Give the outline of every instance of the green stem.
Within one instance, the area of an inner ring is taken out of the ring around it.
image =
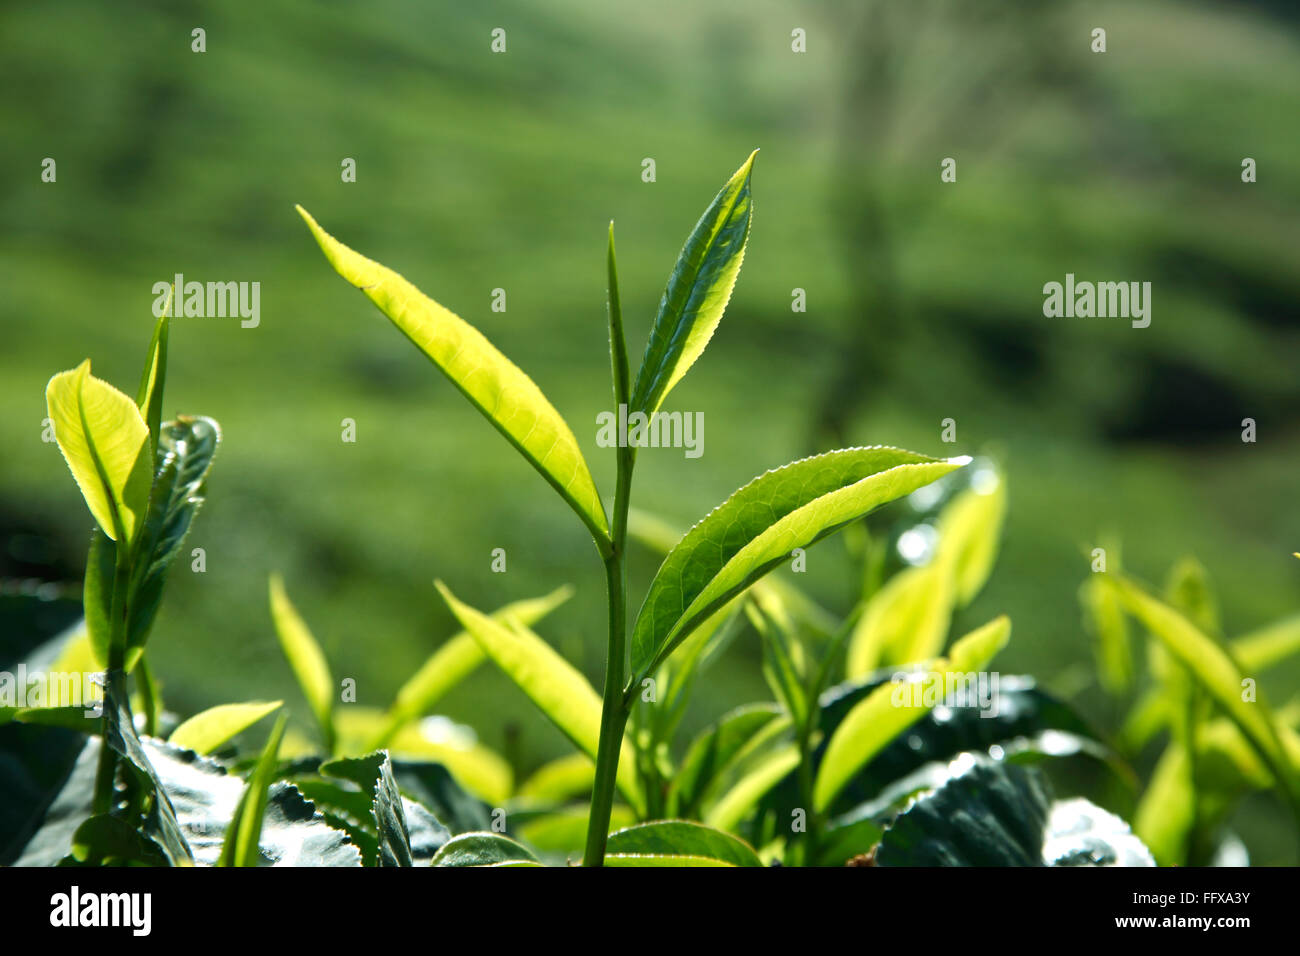
[[[624,557],[631,480],[635,459],[631,448],[620,448],[618,456],[618,470],[612,534],[612,553],[605,561],[609,613],[607,660],[602,705],[601,725],[584,860],[585,866],[602,866],[614,796],[622,741],[631,706],[624,689],[626,658],[626,572]]]
[[[112,809],[116,772],[116,754],[108,742],[111,708],[117,706],[117,700],[109,693],[112,674],[125,669],[126,619],[126,598],[129,581],[129,563],[128,550],[120,540],[115,550],[115,570],[110,613],[110,629],[107,668],[105,676],[101,741],[94,796],[92,807],[95,815],[107,813]]]
[[[136,679],[143,703],[145,723],[144,732],[150,736],[158,736],[158,687],[153,679],[145,658],[142,654],[136,665],[135,672]]]

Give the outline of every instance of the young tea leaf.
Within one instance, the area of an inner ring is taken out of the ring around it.
[[[852,708],[832,735],[818,770],[814,788],[814,805],[819,812],[826,810],[862,766],[942,700],[949,674],[960,675],[981,670],[1006,643],[1010,633],[1010,621],[1003,615],[955,642],[947,659],[936,661],[922,678],[923,686],[915,687],[905,682],[883,684]]]
[[[333,753],[335,739],[333,720],[333,682],[327,662],[319,645],[286,594],[281,577],[276,574],[271,576],[269,588],[271,612],[275,630],[285,656],[318,723],[327,752]]]
[[[478,642],[467,632],[462,631],[442,645],[399,690],[389,711],[386,725],[382,733],[373,741],[370,749],[381,749],[389,744],[395,734],[408,723],[430,712],[435,704],[451,689],[476,669],[486,657]],[[570,598],[573,592],[572,587],[564,586],[543,597],[514,602],[493,613],[493,619],[508,625],[513,619],[526,626],[532,626]]]
[[[694,822],[682,820],[665,820],[636,825],[609,834],[605,861],[606,865],[620,865],[613,857],[644,857],[648,856],[678,858],[684,857],[712,860],[724,865],[747,867],[759,867],[763,865],[754,849],[738,838],[716,829]],[[621,865],[653,865],[629,860]]]
[[[485,652],[577,747],[594,759],[598,749],[601,717],[601,700],[586,678],[537,635],[521,625],[507,627],[458,600],[441,582],[436,582],[439,591],[463,627],[477,639]],[[618,770],[618,786],[631,804],[639,810],[642,803],[635,773],[635,756],[626,738],[622,744]]]
[[[359,254],[327,234],[301,206],[297,208],[332,266],[347,281],[362,291],[452,382],[559,493],[588,527],[603,556],[611,552],[610,534],[604,508],[587,465],[571,429],[534,382],[499,351],[476,328],[425,295],[397,273]]]
[[[462,867],[499,866],[515,864],[525,864],[540,865],[532,852],[517,842],[499,834],[491,833],[469,833],[454,837],[443,846],[434,857],[430,865],[441,867]]]
[[[149,429],[134,402],[115,388],[90,374],[89,358],[75,369],[57,374],[49,382],[46,393],[49,416],[54,426],[55,438],[98,525],[110,539],[130,545],[147,511],[153,474],[149,443]]]
[[[283,706],[281,701],[254,702],[218,705],[208,709],[181,723],[172,733],[168,740],[171,744],[205,755],[217,750],[261,719]]]
[[[1261,698],[1245,700],[1243,696],[1244,676],[1228,652],[1181,613],[1153,597],[1138,585],[1126,578],[1107,573],[1105,580],[1125,606],[1195,678],[1241,730],[1277,778],[1293,807],[1300,808],[1300,777],[1282,743],[1269,708]]]
[[[170,316],[170,311],[175,290],[170,287],[161,317],[157,320],[146,358],[136,402],[149,430],[151,449],[156,455],[162,411],[166,371]]]
[[[269,789],[274,780],[280,743],[283,737],[286,719],[282,712],[251,775],[227,833],[218,865],[225,867],[242,867],[257,866],[260,859],[259,844],[268,802]]]
[[[632,393],[631,410],[649,414],[658,410],[665,397],[701,355],[723,316],[743,261],[752,215],[750,180],[756,149],[716,196],[690,234],[669,277]]]
[[[798,461],[755,478],[694,526],[667,556],[653,580],[637,618],[631,637],[633,688],[719,607],[783,561],[798,547],[806,547],[883,504],[903,496],[965,464],[965,460],[938,460],[892,448],[876,447],[838,450]]]

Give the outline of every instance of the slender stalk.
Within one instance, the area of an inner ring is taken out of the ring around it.
[[[624,689],[626,662],[626,577],[625,556],[627,521],[631,483],[636,450],[621,443],[617,453],[617,479],[611,534],[612,548],[605,562],[608,611],[608,643],[600,732],[584,859],[585,866],[603,866],[622,741],[631,706]],[[609,228],[607,261],[609,334],[613,391],[616,412],[629,401],[630,378],[618,285],[613,221]]]
[[[623,734],[630,714],[630,704],[625,695],[626,641],[626,570],[624,560],[628,502],[634,458],[621,448],[618,457],[618,479],[614,510],[612,555],[605,561],[609,614],[607,661],[602,706],[601,726],[584,861],[585,866],[602,866],[613,801]]]
[[[104,688],[104,709],[99,760],[92,808],[95,814],[107,813],[112,808],[116,773],[116,754],[108,744],[110,721],[110,709],[116,705],[109,692],[113,674],[125,669],[126,619],[126,600],[129,581],[129,549],[119,540],[116,552],[113,590],[110,608],[110,630],[106,678]]]

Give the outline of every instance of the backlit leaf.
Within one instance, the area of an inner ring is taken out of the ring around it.
[[[633,685],[639,684],[678,644],[726,602],[789,557],[794,548],[808,546],[881,505],[905,495],[964,464],[964,460],[937,460],[892,448],[876,447],[839,450],[808,458],[768,472],[741,488],[690,530],[662,562],[638,615],[631,640]]]
[[[57,374],[49,382],[46,392],[49,416],[54,424],[55,438],[97,523],[107,536],[115,541],[133,542],[148,506],[153,473],[149,444],[149,430],[136,405],[129,397],[91,374],[88,359],[75,369]]]
[[[756,149],[716,196],[690,234],[669,277],[632,393],[631,410],[651,413],[657,411],[669,391],[682,378],[704,350],[721,319],[737,279],[747,243],[752,213],[750,180]]]
[[[605,511],[587,465],[571,429],[534,382],[471,325],[424,294],[397,273],[361,255],[327,234],[301,206],[297,207],[330,263],[343,278],[362,291],[452,382],[565,499],[591,531],[603,555],[610,552],[610,538]]]
[[[169,743],[205,755],[218,749],[259,720],[281,707],[282,701],[254,702],[218,705],[189,718],[177,727],[169,737]]]
[[[316,719],[328,752],[333,750],[335,735],[332,718],[334,692],[329,667],[321,648],[286,594],[281,577],[277,574],[271,576],[269,588],[271,612],[275,630],[282,649]]]
[[[507,627],[456,599],[441,582],[437,582],[438,589],[461,625],[480,642],[483,649],[501,669],[577,747],[594,759],[598,749],[602,705],[600,698],[585,677],[536,634],[521,625]],[[617,777],[620,790],[635,808],[641,805],[640,791],[636,783],[634,754],[626,738],[622,745]]]

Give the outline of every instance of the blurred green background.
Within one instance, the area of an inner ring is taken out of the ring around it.
[[[624,309],[635,363],[681,241],[718,187],[756,146],[755,222],[741,281],[708,352],[671,396],[669,408],[705,413],[704,457],[664,449],[640,455],[634,503],[685,527],[758,472],[835,444],[891,443],[934,454],[994,452],[1008,468],[1012,509],[995,577],[958,628],[1006,610],[1016,624],[1001,670],[1033,672],[1109,728],[1120,713],[1099,694],[1075,595],[1100,532],[1122,538],[1127,569],[1157,584],[1178,556],[1195,553],[1217,581],[1227,633],[1238,634],[1300,608],[1300,513],[1295,509],[1300,289],[1300,47],[1295,5],[1258,3],[663,2],[606,4],[577,0],[432,5],[271,0],[254,5],[52,2],[0,11],[1,165],[0,575],[9,594],[52,580],[76,596],[91,522],[55,446],[41,442],[45,381],[91,356],[95,373],[133,394],[152,325],[153,283],[169,278],[261,282],[261,326],[243,330],[236,319],[178,319],[173,325],[166,411],[209,414],[226,433],[190,545],[207,551],[206,574],[178,565],[149,651],[171,707],[187,714],[215,702],[285,696],[303,727],[307,714],[270,630],[265,581],[277,569],[341,676],[357,679],[359,703],[379,706],[453,629],[432,578],[485,609],[571,581],[579,591],[540,630],[599,684],[603,641],[603,571],[585,531],[548,487],[363,297],[335,277],[292,208],[302,202],[338,238],[397,270],[477,326],[536,380],[571,422],[608,500],[613,452],[595,446],[595,414],[609,406],[603,254],[607,221],[616,220]],[[568,745],[488,666],[443,703],[525,771]],[[1076,277],[1153,283],[1152,323],[1042,316],[1042,285]],[[755,641],[739,641],[693,707],[693,727],[765,691]],[[847,611],[857,573],[835,539],[813,550],[800,583],[830,608]],[[1260,797],[1236,821],[1260,863],[1292,855],[1269,841],[1281,814]],[[1300,687],[1295,667],[1268,675],[1264,692],[1280,703]],[[640,551],[631,568],[635,606],[656,564]],[[1241,183],[1242,157],[1258,161],[1258,183]],[[957,159],[957,183],[940,183],[942,158]],[[507,549],[508,573],[488,572],[496,547]],[[1090,52],[1090,31],[1107,29],[1107,53]],[[942,419],[957,420],[957,444],[940,442]],[[507,53],[489,52],[494,27],[506,29]],[[342,158],[357,160],[357,182],[340,182]],[[40,182],[43,158],[57,160],[57,183]],[[192,28],[206,29],[206,53],[190,52]],[[1257,420],[1258,442],[1241,442],[1244,417]],[[507,312],[490,311],[492,289],[507,290]],[[792,289],[806,289],[807,313],[791,312]],[[807,31],[807,53],[791,52],[792,29]],[[340,441],[342,419],[356,420],[356,444]],[[641,182],[645,157],[656,160],[657,182]]]

